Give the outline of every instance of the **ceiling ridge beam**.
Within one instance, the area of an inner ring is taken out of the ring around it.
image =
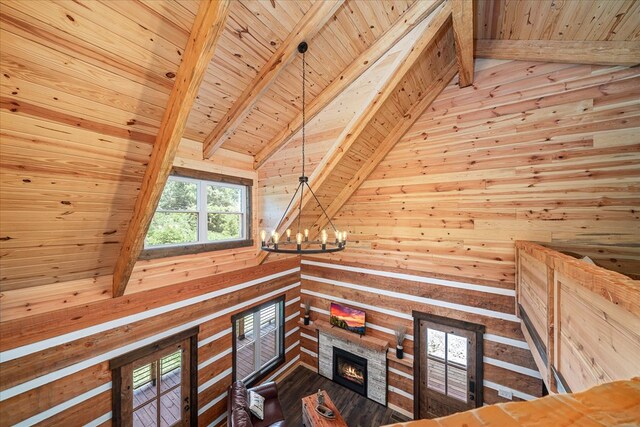
[[[457,70],[453,60],[440,72],[438,78],[433,81],[425,91],[424,89],[422,98],[403,116],[403,120],[399,121],[376,149],[374,155],[368,158],[365,162],[331,203],[326,210],[327,215],[331,218],[335,216],[349,199],[381,162],[391,150],[406,134],[415,123],[451,81],[456,74]],[[326,226],[328,222],[327,218],[323,214],[312,228],[313,230],[312,238],[315,238],[322,228]]]
[[[306,121],[309,122],[324,109],[396,44],[433,12],[444,0],[429,0],[425,1],[417,1],[381,36],[344,69],[322,92],[306,105]],[[302,112],[300,111],[288,124],[255,155],[254,168],[258,169],[274,154],[290,141],[293,136],[299,132],[302,127]]]
[[[355,117],[348,125],[327,153],[322,159],[309,178],[309,184],[314,192],[317,192],[353,144],[368,125],[385,102],[394,92],[397,86],[432,43],[440,32],[451,19],[451,8],[448,2],[444,2],[434,10],[426,27],[407,54],[402,59],[391,75],[378,91],[373,99],[360,115]],[[288,228],[297,218],[298,207],[294,206],[285,214],[282,229]],[[302,211],[306,208],[314,197],[307,192],[302,201]],[[262,251],[258,257],[258,263],[263,262],[269,252]]]
[[[267,91],[298,52],[297,48],[300,42],[312,39],[321,29],[342,4],[345,0],[321,0],[315,2],[310,9],[296,25],[292,31],[282,43],[250,83],[209,135],[205,139],[203,143],[203,159],[211,158],[217,149],[221,147],[224,142],[231,137],[260,99]]]
[[[474,0],[451,0],[453,31],[458,68],[459,68],[459,88],[470,86],[473,82],[474,76],[474,50],[473,46],[474,40]]]
[[[475,53],[476,57],[495,59],[583,64],[631,66],[640,64],[640,41],[570,41],[548,40],[508,40],[480,39],[476,40]]]
[[[230,0],[208,0],[201,2],[176,77],[151,153],[150,159],[144,175],[141,188],[135,204],[133,214],[114,269],[113,278],[113,297],[123,296],[135,264],[143,247],[145,237],[161,196],[169,174],[193,104],[199,88],[213,55],[228,14]]]

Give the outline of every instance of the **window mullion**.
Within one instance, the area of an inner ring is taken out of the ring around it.
[[[254,337],[255,347],[254,362],[254,366],[256,373],[260,368],[261,341],[260,334],[260,311],[258,310],[254,315]]]
[[[204,243],[208,243],[207,232],[207,213],[206,184],[200,181],[198,184],[198,232],[199,242]]]

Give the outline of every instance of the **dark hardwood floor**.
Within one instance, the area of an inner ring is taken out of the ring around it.
[[[327,379],[304,367],[300,366],[278,385],[278,396],[282,406],[288,427],[297,427],[302,426],[302,417],[301,398],[314,393],[320,388],[326,391],[347,423],[351,427],[375,427],[402,421],[409,421],[406,417],[392,410]]]

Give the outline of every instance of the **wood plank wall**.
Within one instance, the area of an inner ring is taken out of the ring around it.
[[[518,62],[478,61],[474,86],[460,90],[454,82],[444,91],[343,207],[334,222],[338,228],[350,230],[350,248],[330,259],[426,271],[465,277],[470,281],[491,281],[495,286],[514,288],[514,240],[528,240],[559,244],[576,244],[583,247],[598,245],[640,256],[640,248],[634,246],[640,239],[640,85],[640,69],[634,68]]]
[[[520,330],[519,319],[514,315],[515,295],[514,290],[470,283],[467,278],[435,276],[411,270],[382,268],[361,263],[330,263],[321,258],[304,258],[301,267],[301,299],[310,299],[312,307],[312,320],[319,319],[328,321],[329,306],[332,301],[364,309],[367,317],[367,330],[366,334],[387,340],[395,347],[393,332],[396,325],[403,324],[408,328],[408,338],[404,344],[406,356],[401,362],[394,358],[389,359],[388,403],[411,417],[413,409],[413,324],[411,312],[415,310],[486,325],[484,340],[484,402],[488,404],[507,401],[497,395],[499,387],[512,391],[515,400],[531,399],[542,395],[542,379]],[[301,331],[301,361],[312,367],[317,367],[317,342],[314,334],[308,331]]]
[[[199,425],[207,425],[213,421],[220,423],[226,412],[226,389],[231,381],[231,325],[230,316],[251,306],[285,294],[285,340],[286,360],[275,376],[277,380],[299,360],[299,330],[297,323],[300,317],[299,259],[294,258],[193,280],[170,286],[30,317],[0,323],[0,426],[10,425],[26,420],[25,425],[57,425],[110,424],[111,398],[111,375],[107,362],[112,358],[194,325],[200,325],[198,358],[199,408]]]

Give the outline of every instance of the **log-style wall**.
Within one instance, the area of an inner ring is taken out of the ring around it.
[[[607,247],[612,259],[620,246],[640,259],[640,249],[634,246],[640,239],[640,185],[640,69],[634,68],[519,62],[477,61],[478,68],[473,86],[461,89],[454,82],[443,92],[342,208],[334,222],[338,228],[350,230],[349,249],[334,256],[333,260],[359,262],[466,277],[469,281],[488,280],[496,286],[513,289],[514,280],[514,240]]]
[[[382,268],[361,263],[354,264],[330,263],[320,258],[304,258],[301,267],[301,300],[310,300],[312,308],[311,318],[328,321],[330,302],[337,302],[366,310],[367,330],[365,334],[389,341],[395,348],[393,331],[396,326],[402,324],[408,328],[407,337],[404,343],[406,355],[400,362],[394,354],[389,357],[388,400],[391,407],[411,417],[413,410],[413,325],[412,310],[416,310],[485,325],[484,344],[484,402],[488,404],[507,401],[498,396],[498,389],[512,391],[514,400],[530,399],[542,395],[542,381],[527,344],[523,339],[518,318],[514,314],[515,292],[510,289],[471,283],[467,279],[458,277],[438,277],[411,270]],[[312,368],[317,367],[317,341],[313,332],[303,330],[301,334],[301,361]]]
[[[231,351],[231,316],[250,307],[285,294],[285,363],[270,378],[280,379],[299,360],[299,312],[300,308],[299,259],[293,258],[173,285],[30,317],[2,322],[0,328],[0,426],[11,425],[21,421],[28,425],[111,425],[111,376],[108,360],[198,324],[198,401],[200,425],[221,424],[226,414],[226,389],[231,381],[232,358]]]

